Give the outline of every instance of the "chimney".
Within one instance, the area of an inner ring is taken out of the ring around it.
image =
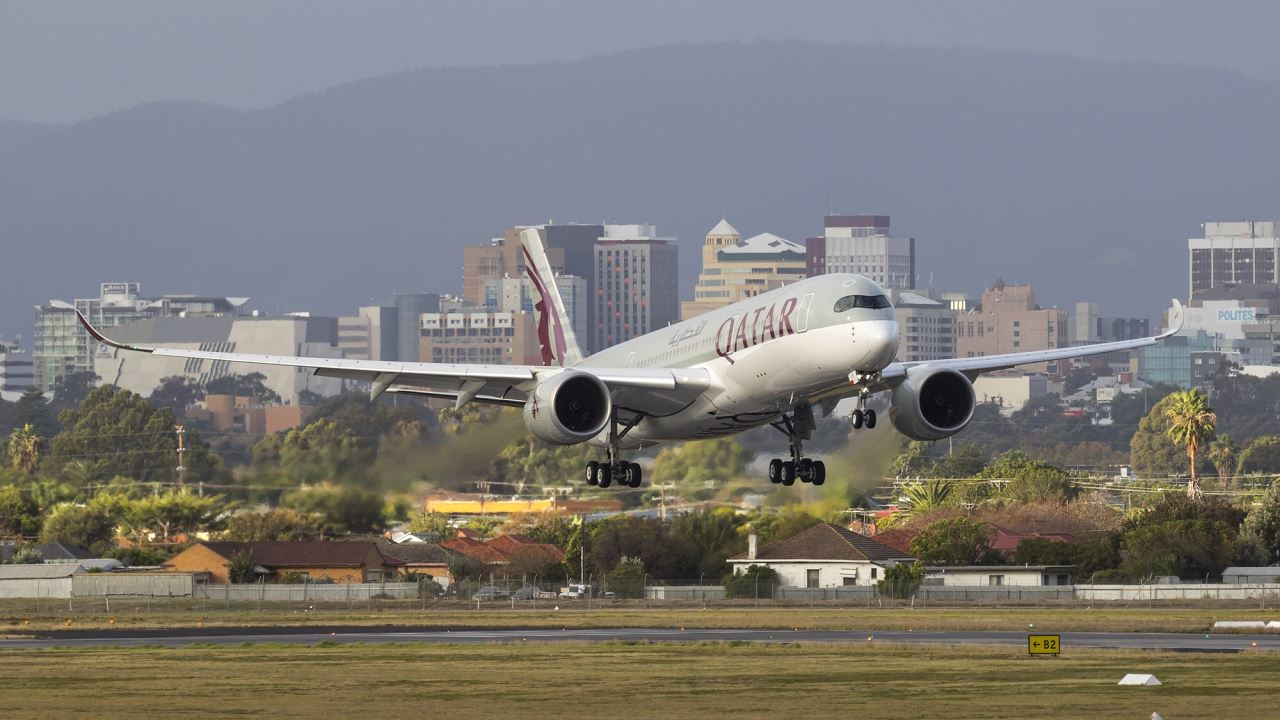
[[[753,532],[748,536],[748,547],[747,560],[755,560],[757,556],[758,539],[758,535]]]

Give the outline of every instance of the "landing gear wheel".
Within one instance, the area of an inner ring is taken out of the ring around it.
[[[602,488],[606,488],[610,486],[612,479],[612,468],[608,463],[599,465],[598,478],[598,486]]]
[[[852,425],[855,430],[863,428],[865,418],[864,413],[861,409],[858,409],[853,412],[852,419]]]
[[[819,460],[812,463],[812,478],[810,482],[815,486],[820,486],[824,484],[826,475],[825,464],[824,462]]]
[[[776,484],[780,483],[782,479],[783,460],[776,458],[770,461],[768,469],[768,477],[771,483]]]
[[[796,464],[791,461],[782,462],[782,478],[781,483],[785,486],[790,486],[794,485],[796,478]]]
[[[808,458],[803,458],[796,463],[797,469],[796,473],[799,480],[806,483],[811,482],[813,461]]]
[[[867,429],[872,429],[876,427],[877,417],[875,410],[869,409],[865,411],[865,425]]]
[[[627,474],[629,487],[634,489],[640,487],[642,479],[642,469],[640,465],[636,463],[629,463],[628,466],[629,469]]]
[[[588,485],[594,486],[598,484],[599,480],[598,474],[599,474],[600,463],[596,461],[591,461],[587,463],[586,470],[586,481]]]

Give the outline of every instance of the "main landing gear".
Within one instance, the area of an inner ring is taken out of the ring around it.
[[[794,407],[790,415],[784,415],[771,425],[787,436],[790,442],[790,460],[775,458],[769,462],[769,478],[771,483],[792,486],[797,479],[818,486],[825,484],[826,475],[825,462],[803,457],[802,443],[811,436],[815,424],[812,406],[806,403]]]
[[[642,480],[642,468],[638,463],[624,461],[619,458],[619,445],[622,438],[643,419],[643,415],[638,415],[619,432],[619,423],[616,412],[611,415],[607,447],[608,458],[605,462],[591,461],[586,465],[586,481],[588,485],[606,488],[616,482],[619,487],[639,488]]]

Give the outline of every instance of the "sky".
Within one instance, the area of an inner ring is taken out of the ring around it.
[[[259,108],[340,83],[400,71],[443,65],[528,64],[676,43],[795,39],[846,43],[988,48],[1052,52],[1099,60],[1174,63],[1230,70],[1257,79],[1280,83],[1280,57],[1270,38],[1280,23],[1280,3],[1257,0],[1079,0],[1051,2],[1024,0],[919,1],[730,0],[465,0],[336,2],[332,0],[222,0],[218,2],[0,0],[0,119],[67,124],[152,100],[195,100],[246,109]]]

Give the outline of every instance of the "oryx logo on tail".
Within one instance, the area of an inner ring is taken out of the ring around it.
[[[535,305],[537,316],[537,330],[543,364],[566,366],[579,362],[582,358],[572,326],[568,321],[568,314],[558,290],[538,229],[529,227],[520,233],[527,273],[539,297]]]

